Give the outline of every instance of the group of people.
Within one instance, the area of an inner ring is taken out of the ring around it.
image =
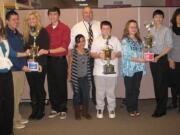
[[[102,119],[105,106],[104,98],[107,98],[109,118],[116,118],[116,96],[115,92],[117,88],[118,80],[120,73],[124,79],[125,91],[125,104],[128,112],[131,117],[140,116],[138,105],[138,100],[142,76],[146,74],[145,63],[149,62],[153,80],[156,103],[155,111],[151,116],[156,118],[166,115],[168,95],[168,78],[171,78],[171,84],[173,99],[176,98],[175,102],[177,108],[177,99],[180,95],[180,85],[178,82],[180,79],[180,9],[176,10],[171,20],[172,25],[168,27],[163,24],[164,14],[162,10],[155,10],[152,14],[154,26],[150,31],[153,37],[153,46],[151,50],[155,55],[153,60],[149,61],[144,57],[144,46],[140,35],[140,31],[136,20],[130,20],[126,23],[121,40],[112,35],[112,26],[111,22],[107,20],[100,22],[93,19],[93,10],[89,7],[83,8],[82,13],[83,20],[73,26],[71,30],[67,25],[60,21],[61,11],[56,7],[48,9],[48,15],[50,23],[45,29],[42,25],[39,13],[35,11],[30,12],[25,18],[24,22],[23,35],[18,31],[19,17],[18,13],[13,10],[6,13],[6,25],[5,29],[1,18],[0,21],[0,111],[0,119],[1,135],[13,135],[13,128],[18,129],[24,128],[29,120],[41,120],[45,114],[45,104],[46,94],[44,86],[45,78],[47,73],[49,99],[51,107],[51,111],[48,117],[53,118],[58,116],[62,119],[66,119],[67,111],[67,80],[71,81],[73,93],[73,102],[75,117],[76,120],[80,120],[82,116],[87,119],[92,119],[89,109],[89,99],[92,91],[92,98],[97,110],[97,118]],[[24,87],[26,77],[30,88],[31,107],[32,111],[28,120],[23,118],[19,112],[19,104]],[[30,70],[26,61],[33,61],[29,54],[30,50],[35,41],[39,48],[38,56],[35,60],[39,63],[39,70],[35,72]],[[104,74],[104,66],[106,63],[106,57],[104,51],[109,44],[112,48],[110,62],[114,67],[114,72],[111,74]],[[37,32],[37,37],[34,39],[32,32]],[[179,113],[180,111],[180,103],[179,105]]]

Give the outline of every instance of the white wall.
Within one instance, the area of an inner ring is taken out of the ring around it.
[[[15,2],[17,0],[0,0],[0,2]]]
[[[165,2],[166,4],[165,0],[98,0],[98,7],[103,7],[105,5],[112,5],[114,1],[121,1],[125,4],[131,4],[133,6],[165,6],[166,5]]]
[[[131,4],[133,6],[141,6],[141,0],[98,0],[98,7],[103,7],[105,5],[112,5],[114,1],[121,1],[125,4]]]

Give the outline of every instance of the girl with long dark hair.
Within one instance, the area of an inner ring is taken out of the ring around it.
[[[180,86],[179,82],[180,78],[180,47],[180,8],[178,8],[174,13],[171,20],[172,26],[172,33],[173,47],[169,53],[168,55],[169,61],[169,67],[171,68],[172,84],[171,91],[172,89],[172,103],[174,108],[176,108],[178,106],[179,109],[178,110],[180,114]],[[177,100],[179,104],[177,106]],[[179,98],[179,102],[178,100]]]

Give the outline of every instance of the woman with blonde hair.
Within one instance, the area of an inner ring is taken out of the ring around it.
[[[47,56],[43,55],[41,55],[34,60],[37,62],[38,62],[40,71],[37,71],[26,73],[26,75],[30,88],[30,95],[31,99],[32,111],[31,116],[30,114],[29,119],[41,119],[43,118],[45,114],[44,109],[45,111],[45,97],[46,95],[44,87],[45,78],[46,74]],[[26,48],[28,49],[32,48],[31,47],[34,43],[34,41],[39,48],[40,49],[49,49],[49,39],[48,34],[45,28],[42,27],[40,19],[40,14],[39,16],[38,12],[33,11],[28,14],[27,15],[24,22],[24,30],[23,34],[25,42]],[[32,33],[36,33],[36,38],[32,37],[35,35]],[[31,61],[32,57],[31,59],[30,57],[28,61]]]

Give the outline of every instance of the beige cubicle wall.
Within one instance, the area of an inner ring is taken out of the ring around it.
[[[142,38],[146,33],[144,26],[144,23],[152,20],[152,13],[155,9],[159,9],[163,10],[165,14],[164,23],[164,24],[169,26],[169,22],[173,13],[176,8],[176,7],[171,8],[163,7],[137,7],[133,8],[125,8],[105,9],[94,9],[94,19],[101,21],[103,20],[107,20],[111,21],[113,26],[113,30],[112,33],[120,39],[126,22],[130,19],[134,19],[138,21]],[[61,21],[68,25],[71,29],[73,25],[82,20],[82,14],[81,16],[82,9],[62,9],[61,12]],[[143,77],[142,81],[141,86],[140,98],[143,99],[154,98],[154,93],[152,80],[151,75],[149,68],[149,66],[147,63],[147,75]],[[42,10],[35,10],[40,13],[43,26],[47,26],[49,22],[48,19],[47,12],[46,8]],[[118,88],[116,92],[117,93],[117,97],[124,97],[124,86],[122,77],[119,78]],[[20,16],[20,25],[19,30],[22,31],[23,27],[23,21],[25,16],[28,12],[32,12],[34,10],[18,10],[18,12]],[[26,82],[25,90],[24,94],[22,98],[25,99],[29,99],[29,88],[27,83]],[[70,85],[68,82],[68,98],[71,99],[72,97],[72,90]],[[47,82],[46,80],[45,87],[47,91]]]

